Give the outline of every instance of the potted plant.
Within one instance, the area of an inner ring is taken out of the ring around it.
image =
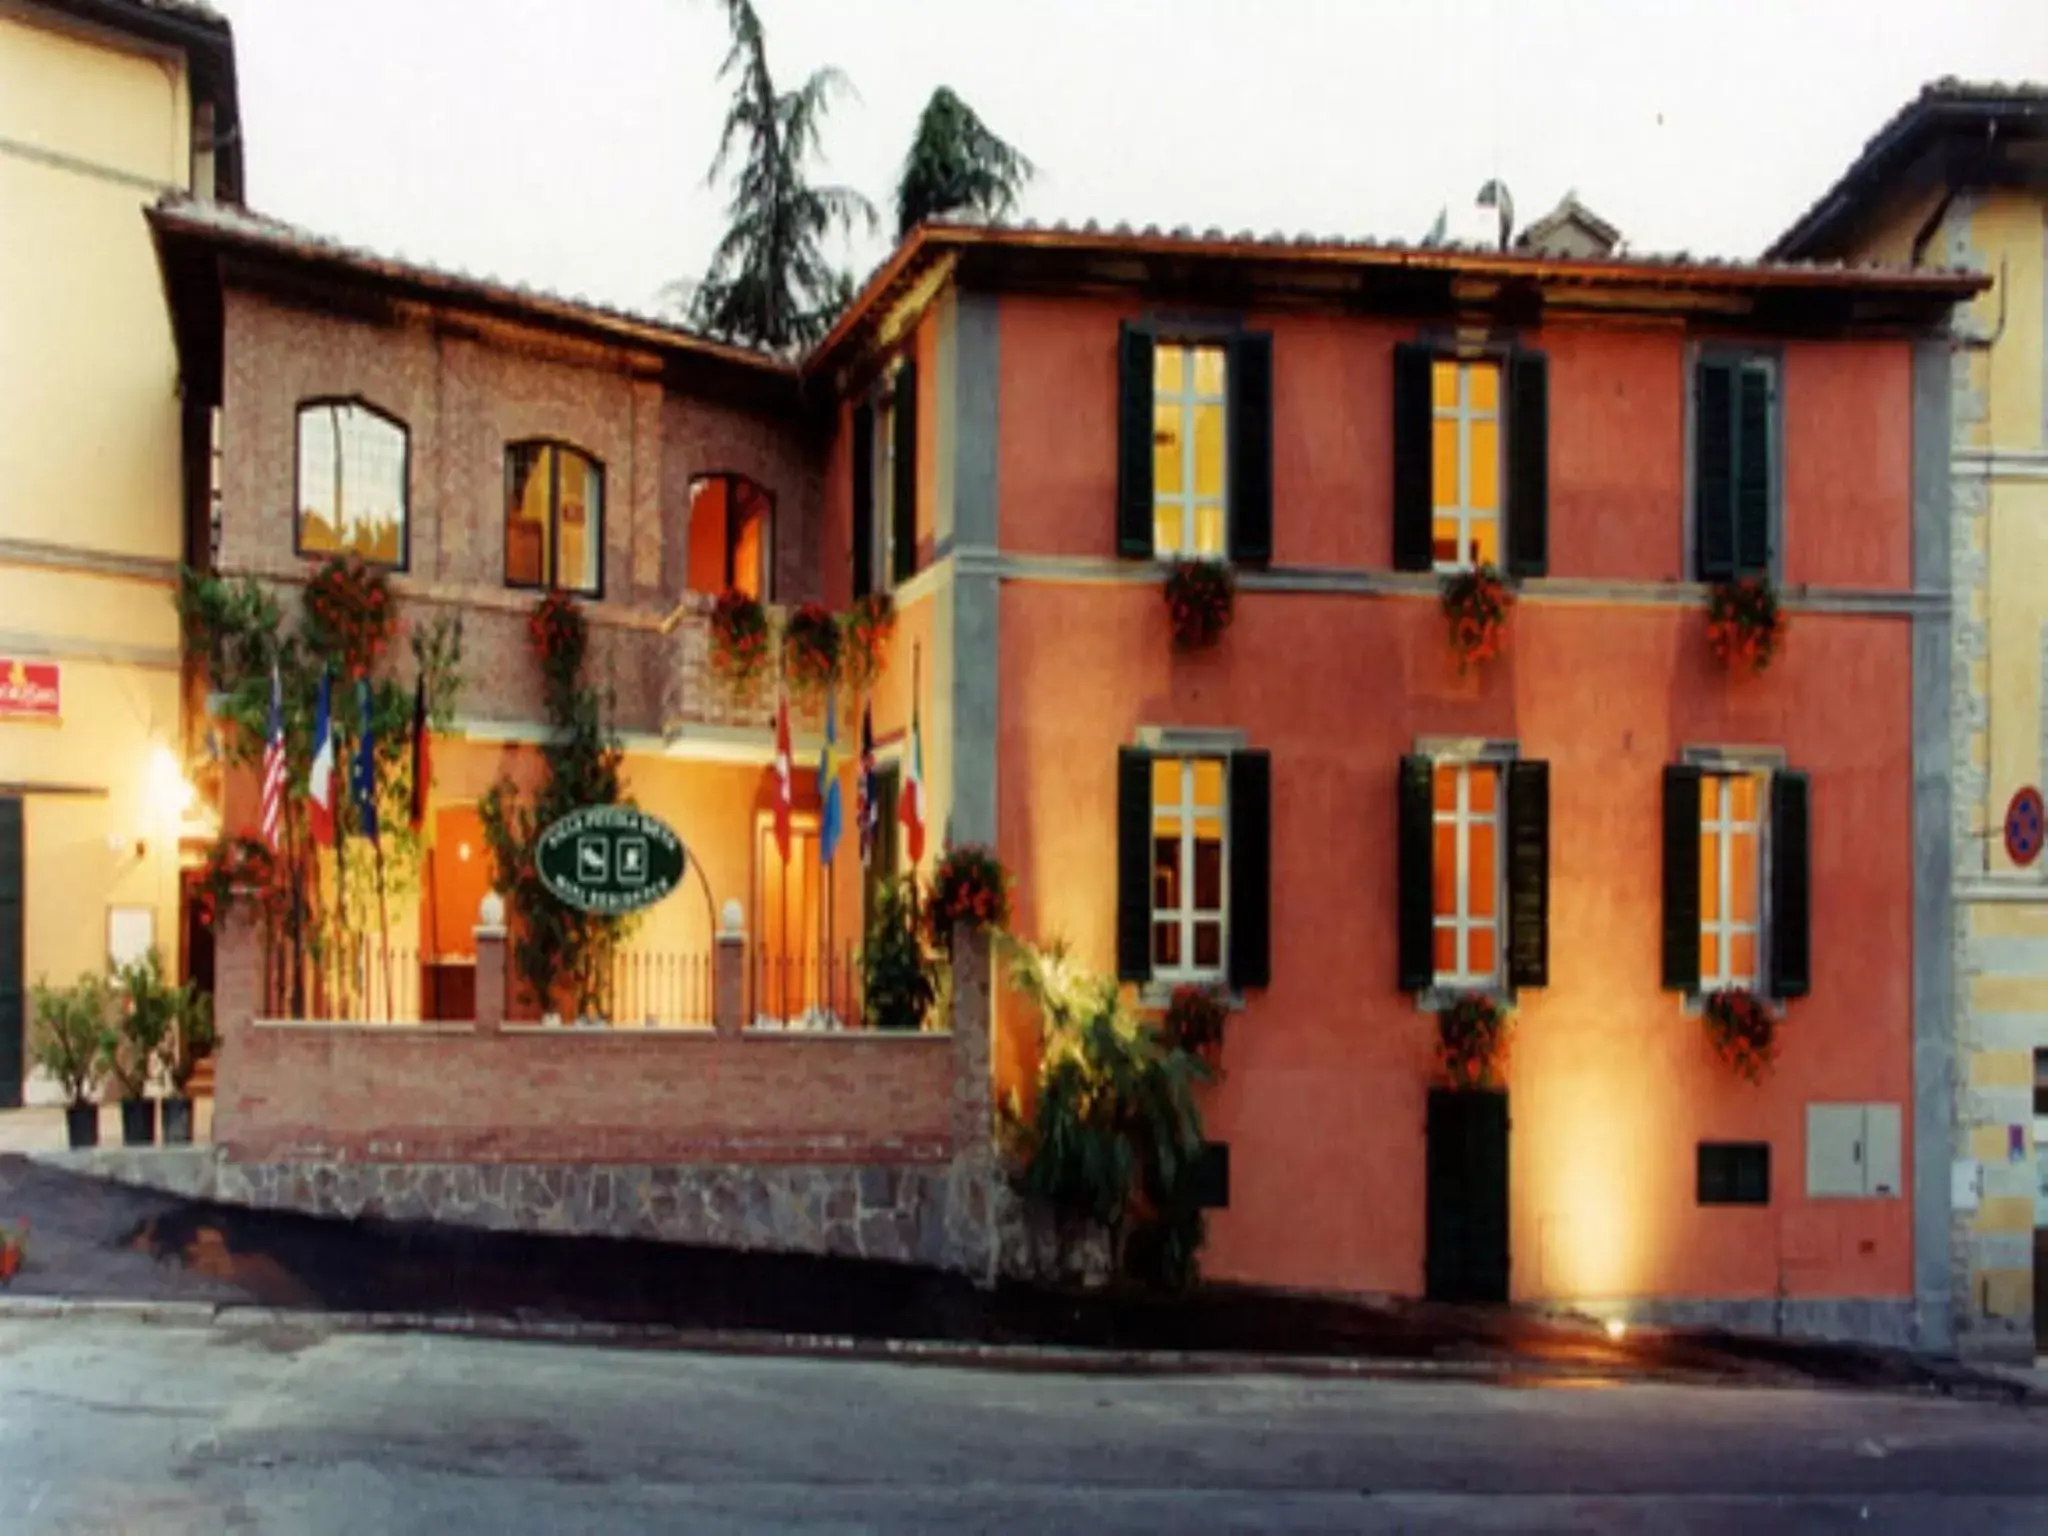
[[[193,1138],[193,1103],[187,1090],[200,1062],[212,1052],[218,1040],[213,1017],[212,998],[189,981],[175,990],[174,1025],[166,1045],[165,1066],[171,1090],[163,1105],[163,1138],[166,1145],[189,1144]]]
[[[1445,575],[1440,583],[1440,600],[1449,630],[1449,639],[1462,673],[1475,663],[1492,659],[1505,647],[1507,618],[1514,599],[1494,566],[1482,564],[1474,568]]]
[[[922,1027],[937,995],[934,968],[920,938],[915,884],[908,879],[885,880],[879,889],[860,957],[864,1010],[868,1024],[877,1030],[914,1031]]]
[[[164,979],[159,952],[153,947],[140,959],[118,969],[117,986],[124,1000],[118,1027],[118,1040],[109,1062],[121,1101],[123,1145],[150,1146],[156,1141],[157,1107],[146,1091],[177,1014],[177,990]]]
[[[68,988],[39,985],[33,991],[35,1025],[31,1048],[34,1062],[57,1082],[65,1095],[68,1144],[75,1150],[98,1145],[98,1105],[95,1098],[104,1080],[117,1037],[108,1020],[108,991],[102,978],[88,973]]]
[[[1437,1062],[1441,1075],[1453,1090],[1481,1090],[1499,1087],[1505,1071],[1509,1028],[1507,1015],[1495,998],[1482,992],[1463,992],[1437,1015]]]
[[[1207,649],[1217,644],[1234,615],[1234,581],[1229,567],[1220,560],[1186,559],[1175,562],[1166,578],[1164,591],[1175,648],[1184,651]]]
[[[1753,1083],[1762,1082],[1779,1050],[1778,1019],[1763,999],[1745,988],[1727,988],[1708,994],[1701,1012],[1710,1047],[1729,1069]]]
[[[1753,675],[1764,673],[1783,640],[1787,621],[1775,589],[1769,578],[1760,576],[1715,584],[1709,597],[1707,629],[1710,646],[1719,661],[1731,671],[1745,671]]]

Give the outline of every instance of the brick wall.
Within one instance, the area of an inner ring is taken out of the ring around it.
[[[605,471],[604,596],[590,605],[593,678],[615,690],[617,727],[647,733],[718,717],[700,667],[679,686],[670,679],[692,652],[669,620],[684,595],[690,484],[700,474],[737,471],[759,481],[775,499],[776,595],[794,602],[816,595],[821,450],[800,418],[729,404],[710,383],[666,383],[662,359],[651,352],[572,340],[532,329],[399,304],[365,316],[315,311],[230,285],[226,296],[221,569],[289,582],[303,577],[310,564],[294,553],[296,408],[305,398],[359,396],[403,422],[409,433],[409,562],[393,584],[410,618],[459,611],[465,626],[463,715],[494,720],[534,720],[539,714],[539,681],[523,632],[534,595],[504,585],[504,451],[512,441],[534,437],[561,439],[597,456]]]

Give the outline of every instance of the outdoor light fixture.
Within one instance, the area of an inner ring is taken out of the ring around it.
[[[1623,1339],[1627,1332],[1627,1323],[1623,1320],[1618,1318],[1608,1319],[1605,1325],[1605,1330],[1609,1339],[1617,1342]]]
[[[174,822],[185,814],[195,800],[196,792],[184,776],[181,765],[169,747],[160,743],[151,748],[146,772],[146,793],[148,806],[154,817],[161,822]]]

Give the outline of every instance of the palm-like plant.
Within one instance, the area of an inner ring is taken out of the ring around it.
[[[766,59],[763,29],[750,0],[725,0],[733,38],[718,78],[735,80],[735,91],[708,179],[715,183],[734,166],[727,229],[689,303],[692,322],[713,333],[781,352],[799,349],[822,337],[853,294],[852,278],[827,257],[825,241],[861,222],[871,228],[877,218],[871,204],[852,188],[812,185],[805,167],[820,146],[820,126],[834,98],[851,87],[841,71],[818,69],[796,91],[778,92]]]
[[[990,219],[1003,219],[1014,207],[1024,187],[1037,172],[1030,160],[989,129],[973,110],[947,86],[936,89],[923,111],[896,191],[899,239],[926,220],[942,214],[965,211]]]

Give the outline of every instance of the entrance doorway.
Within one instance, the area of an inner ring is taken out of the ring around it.
[[[25,992],[24,885],[25,866],[23,801],[17,797],[0,798],[0,1109],[21,1106],[25,1075],[26,1001]]]
[[[1425,1294],[1429,1300],[1466,1303],[1505,1303],[1509,1297],[1508,1102],[1505,1092],[1434,1090],[1429,1093],[1426,1129],[1426,1225]]]
[[[492,888],[493,868],[475,804],[437,806],[433,813],[433,835],[425,856],[420,911],[421,922],[420,1013],[430,1021],[460,1021],[475,1017],[475,928],[482,899]]]

